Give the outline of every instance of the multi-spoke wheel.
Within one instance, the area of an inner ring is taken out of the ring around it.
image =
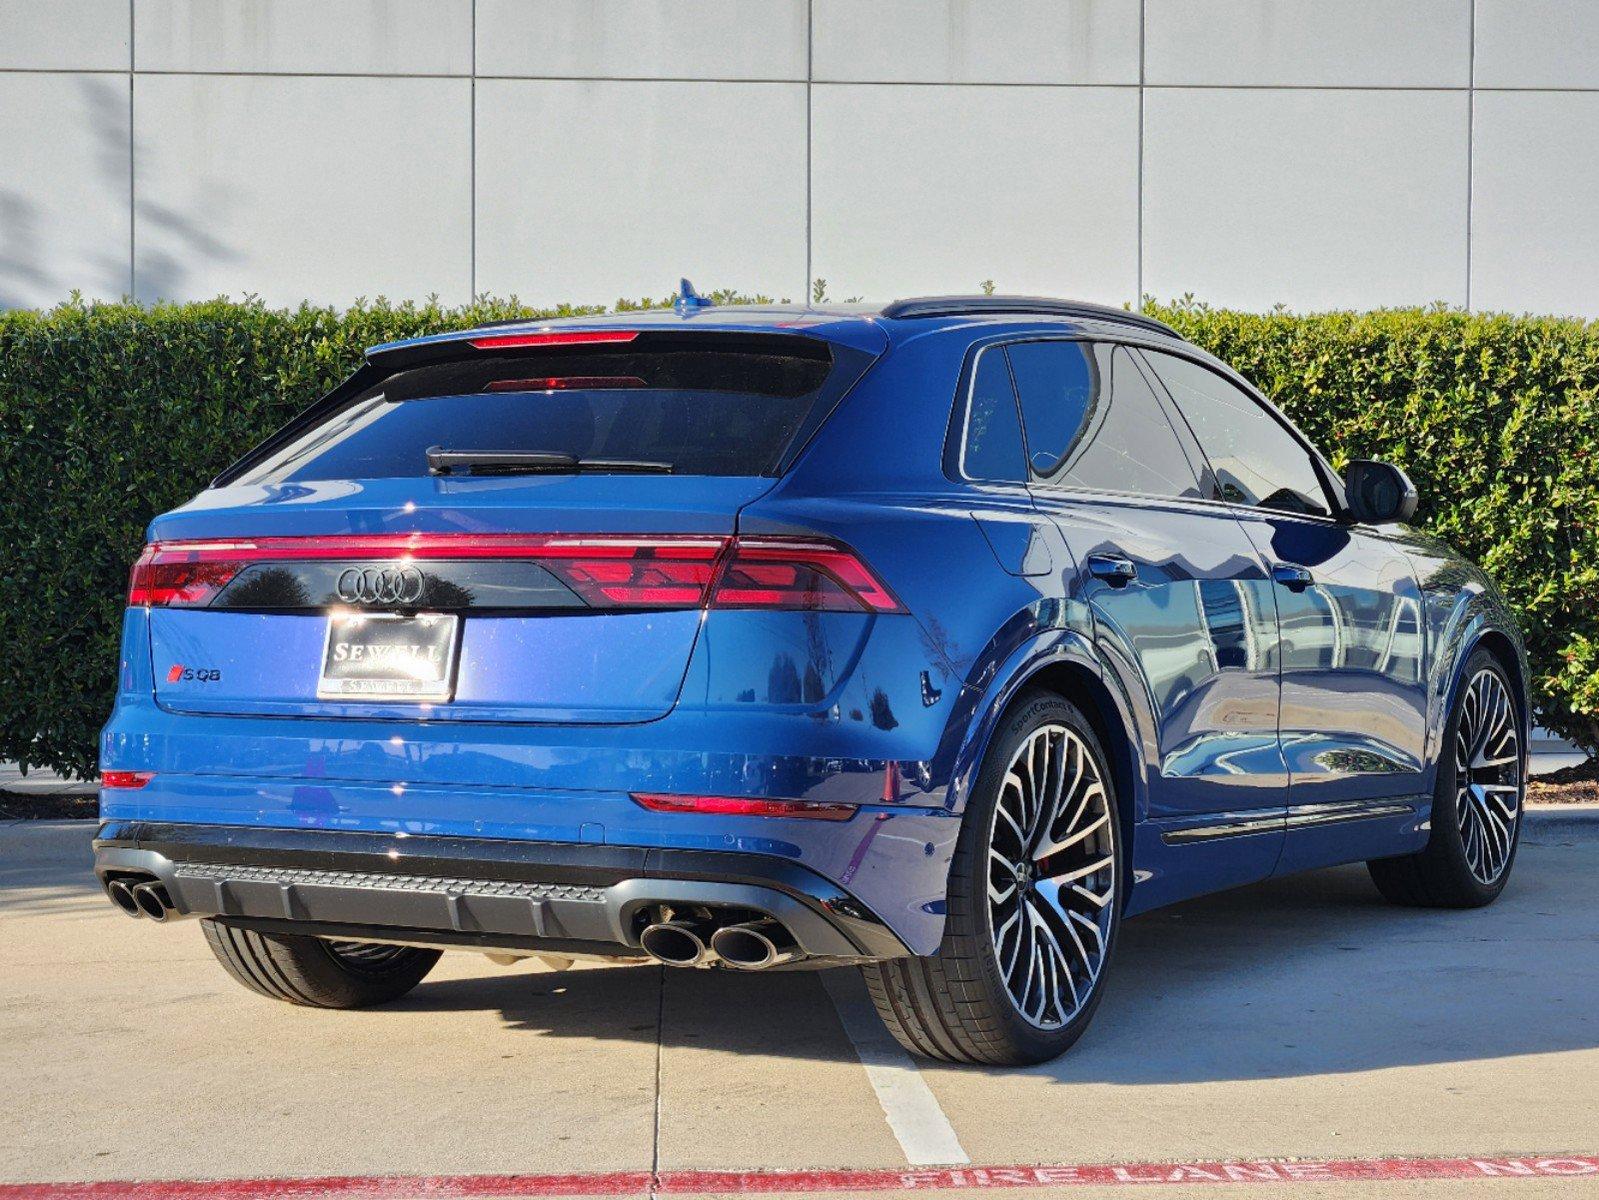
[[[1080,736],[1063,724],[1045,724],[1034,731],[1016,752],[1004,776],[989,831],[988,915],[993,945],[1009,995],[1022,1017],[1043,1028],[1059,1028],[1069,1022],[1092,992],[1105,961],[1115,898],[1115,833],[1100,766]]]
[[[1502,668],[1492,656],[1480,650],[1470,659],[1449,722],[1434,795],[1429,842],[1418,854],[1369,862],[1372,877],[1386,898],[1397,903],[1446,907],[1472,907],[1492,902],[1505,884],[1517,848],[1524,788],[1525,749],[1521,738],[1522,710]]]
[[[890,962],[864,969],[878,1011],[902,1045],[920,1054],[953,1061],[1012,1064],[1042,1061],[1062,1053],[1082,1033],[1097,1005],[1119,922],[1121,849],[1114,783],[1093,727],[1076,707],[1054,694],[1035,692],[1020,699],[1000,726],[972,790],[951,869],[944,940],[935,957]]]
[[[1494,885],[1508,865],[1514,844],[1521,799],[1521,749],[1516,708],[1500,673],[1490,666],[1476,671],[1462,697],[1460,718],[1454,742],[1456,816],[1467,864],[1475,878],[1484,885]]]

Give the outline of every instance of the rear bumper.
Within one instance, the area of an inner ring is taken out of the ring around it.
[[[646,911],[663,904],[747,910],[780,920],[809,958],[827,961],[881,960],[911,953],[871,908],[815,872],[783,858],[745,853],[444,836],[108,820],[94,842],[95,869],[102,882],[124,874],[154,875],[164,885],[179,914],[220,918],[244,926],[320,935],[482,948],[643,958],[637,937]]]

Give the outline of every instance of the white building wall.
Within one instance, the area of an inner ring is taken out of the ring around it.
[[[975,290],[979,284],[1116,302],[1189,293],[1219,305],[1301,309],[1431,303],[1599,316],[1599,3],[1586,0],[149,0],[0,0],[0,306],[51,305],[70,293],[149,300],[256,294],[275,304],[514,293],[535,303],[668,294],[684,272],[698,283],[799,299],[820,275],[834,298]]]

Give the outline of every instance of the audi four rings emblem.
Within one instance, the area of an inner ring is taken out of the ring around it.
[[[414,567],[392,568],[352,568],[342,571],[337,581],[336,590],[340,600],[350,603],[405,605],[415,603],[422,598],[425,582],[422,573]]]

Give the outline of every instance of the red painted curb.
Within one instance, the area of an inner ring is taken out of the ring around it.
[[[347,1176],[218,1180],[108,1181],[24,1184],[0,1184],[0,1200],[314,1200],[408,1200],[413,1197],[440,1200],[455,1197],[517,1198],[522,1197],[647,1195],[653,1176],[648,1172],[572,1174],[423,1176]]]
[[[1599,1177],[1599,1156],[1537,1156],[1508,1159],[1409,1159],[1279,1160],[944,1168],[900,1171],[680,1172],[662,1173],[660,1193],[720,1192],[753,1193],[787,1192],[999,1189],[1121,1185],[1334,1182],[1516,1178]]]
[[[941,1168],[916,1170],[688,1171],[526,1175],[354,1176],[220,1180],[124,1181],[0,1184],[0,1200],[409,1200],[447,1200],[470,1197],[517,1198],[708,1193],[768,1194],[790,1192],[1008,1189],[1083,1186],[1405,1181],[1599,1177],[1599,1155],[1531,1156],[1472,1158],[1380,1158],[1324,1160],[1245,1160],[1204,1162]]]

